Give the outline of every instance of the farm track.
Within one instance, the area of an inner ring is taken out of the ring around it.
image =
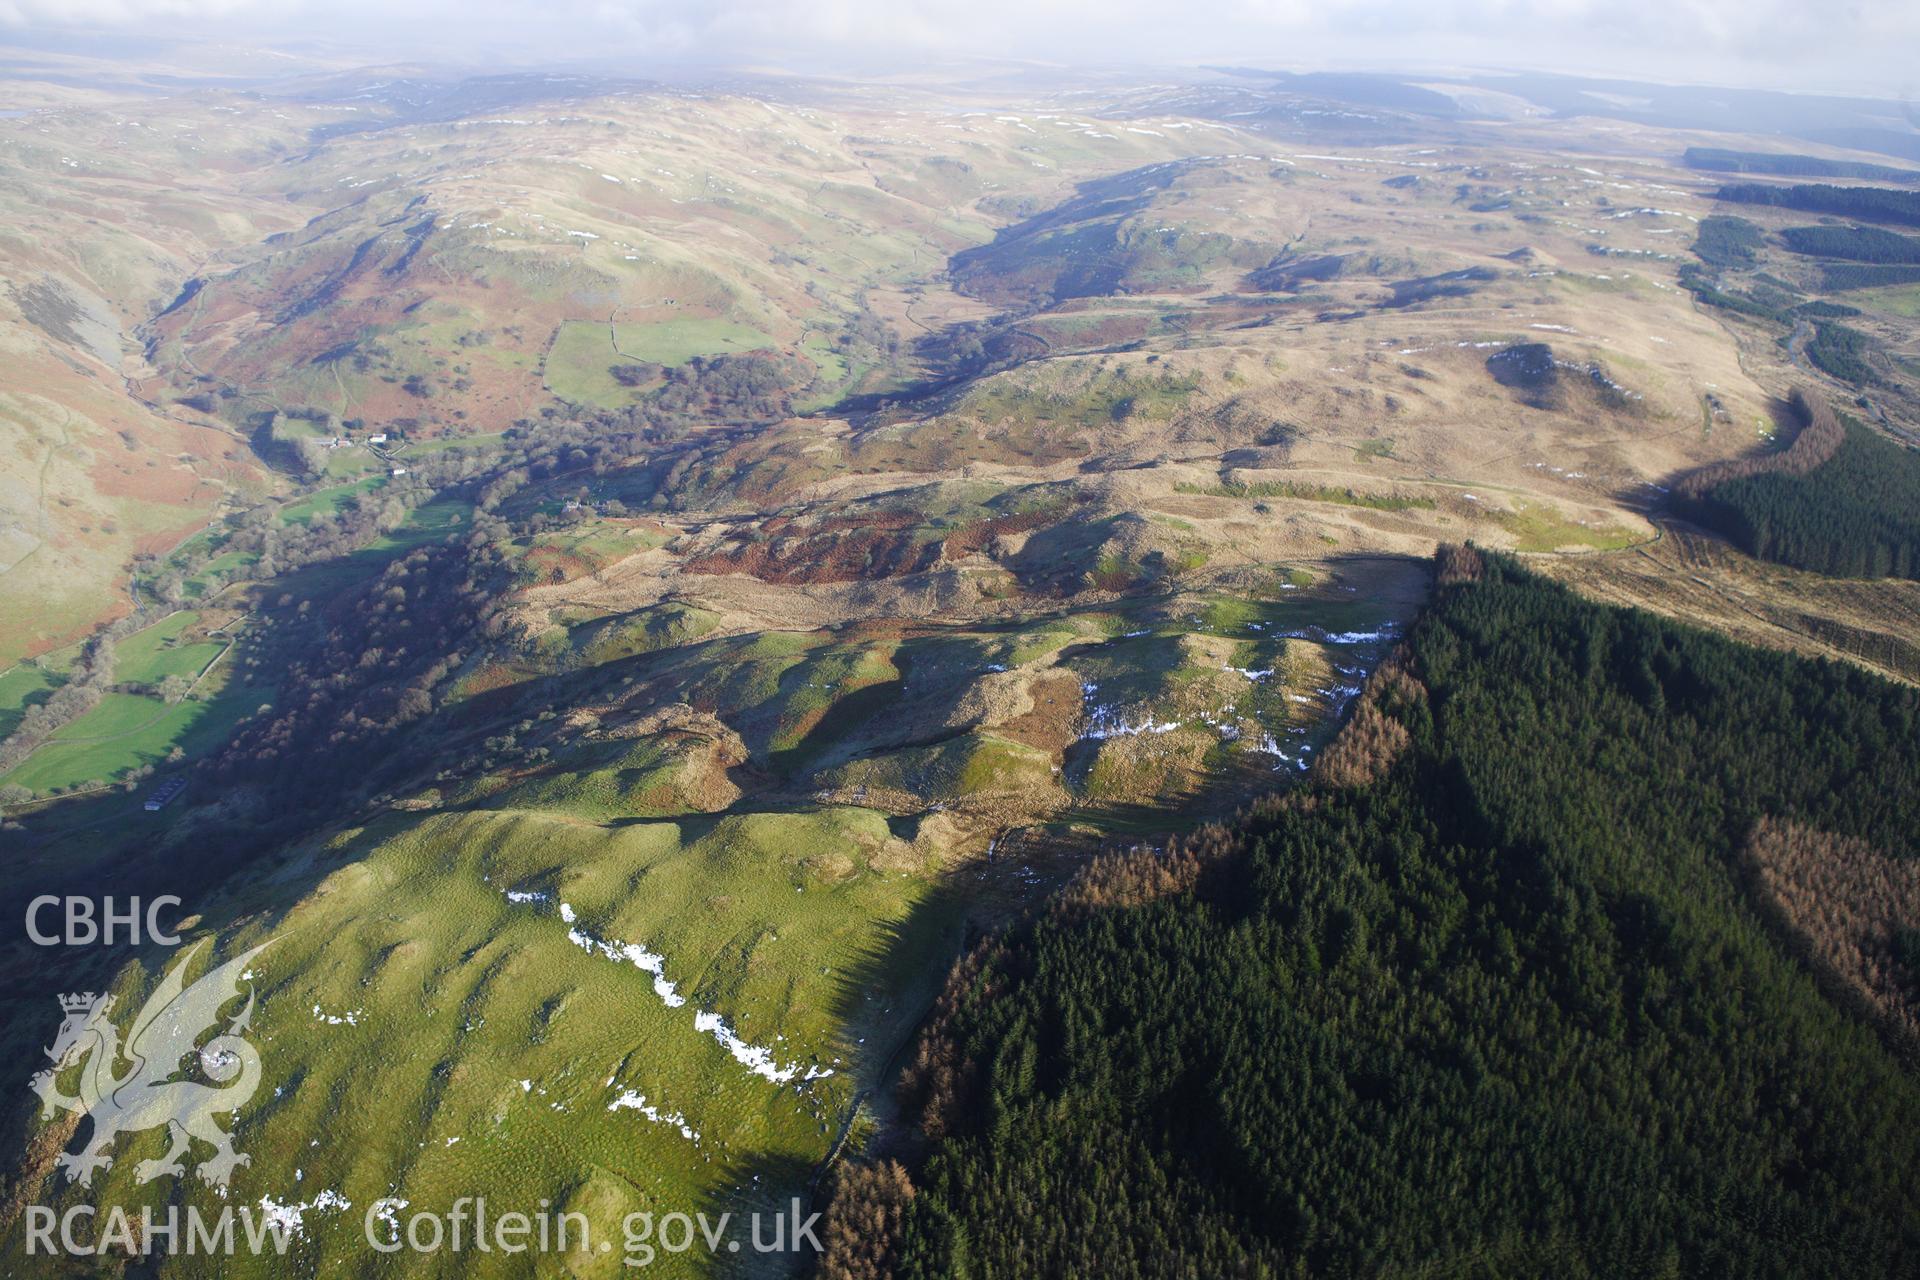
[[[55,426],[61,437],[61,445],[49,447],[47,456],[42,462],[38,472],[39,495],[38,496],[42,545],[48,540],[51,532],[47,477],[60,448],[70,447],[72,443],[69,428],[72,422],[72,413],[65,405],[59,406],[64,418]]]
[[[1638,607],[1727,632],[1753,643],[1846,660],[1897,680],[1920,684],[1920,584],[1895,580],[1828,579],[1753,560],[1710,533],[1670,516],[1656,521],[1667,536],[1620,552],[1584,555],[1543,562],[1552,575],[1606,602]]]

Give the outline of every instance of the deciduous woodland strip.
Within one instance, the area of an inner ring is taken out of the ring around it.
[[[1471,544],[1442,543],[1435,550],[1435,580],[1437,586],[1444,587],[1481,579],[1485,571],[1485,561],[1479,550]]]
[[[1845,430],[1827,403],[1796,387],[1790,401],[1803,425],[1787,449],[1712,464],[1684,476],[1674,487],[1675,495],[1684,501],[1703,501],[1715,488],[1730,481],[1767,473],[1805,475],[1832,458],[1845,440]]]
[[[45,702],[27,706],[15,730],[0,742],[0,774],[16,766],[56,732],[98,704],[112,683],[115,658],[115,637],[129,633],[141,624],[136,617],[128,617],[108,626],[85,643],[67,681],[54,690]]]
[[[963,1056],[955,1022],[960,1011],[972,1001],[993,999],[1021,968],[1001,937],[988,937],[963,955],[954,965],[915,1046],[914,1055],[902,1071],[898,1091],[905,1113],[918,1115],[920,1131],[929,1139],[938,1139],[961,1128],[977,1066]]]
[[[869,1164],[841,1165],[833,1192],[834,1215],[824,1232],[817,1275],[823,1280],[888,1280],[895,1275],[906,1210],[916,1192],[903,1165],[891,1159]]]
[[[1125,909],[1194,888],[1206,866],[1238,848],[1238,838],[1227,828],[1211,824],[1191,833],[1171,838],[1165,851],[1149,846],[1105,853],[1093,859],[1078,873],[1054,904],[1054,913],[1065,916],[1105,909]]]
[[[1427,701],[1427,689],[1406,669],[1409,656],[1403,647],[1387,658],[1368,678],[1348,720],[1314,764],[1312,775],[1314,781],[1335,787],[1364,786],[1380,778],[1410,744],[1410,736],[1402,720],[1414,704]]]

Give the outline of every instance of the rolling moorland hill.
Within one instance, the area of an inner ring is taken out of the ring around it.
[[[714,92],[630,82],[353,74],[283,88],[79,103],[0,122],[0,190],[24,228],[0,239],[0,332],[20,358],[0,520],[22,554],[1,577],[0,792],[14,868],[0,911],[42,892],[178,893],[223,956],[272,939],[256,968],[263,1089],[235,1129],[253,1159],[231,1194],[291,1218],[299,1266],[325,1274],[365,1262],[360,1216],[383,1200],[444,1207],[458,1193],[579,1209],[604,1233],[630,1211],[765,1209],[819,1189],[829,1160],[900,1132],[893,1087],[954,955],[1047,902],[1099,851],[1150,847],[1298,785],[1402,641],[1433,657],[1429,554],[1468,539],[1602,598],[1696,619],[1746,638],[1920,680],[1920,583],[1828,578],[1755,560],[1687,523],[1669,493],[1688,475],[1792,446],[1791,389],[1853,406],[1883,449],[1913,419],[1898,287],[1841,317],[1815,262],[1779,233],[1806,213],[1718,202],[1682,151],[1757,139],[1577,120],[1436,120],[1427,99],[1328,111],[1324,95],[1221,87],[907,90],[758,82]],[[81,1188],[55,1167],[75,1128],[19,1106],[1,1116],[0,1232],[17,1247],[22,1205],[216,1203],[197,1182],[138,1184],[141,1138]],[[2,951],[5,1050],[32,1060],[49,1037],[42,954]],[[137,1005],[169,957],[99,953],[62,977]],[[422,1262],[407,1274],[519,1274],[499,1256]],[[926,1248],[949,1249],[960,1206],[927,1198]],[[1671,673],[1594,671],[1649,700]],[[1793,1015],[1832,1028],[1768,958]],[[568,1274],[620,1274],[619,1258],[579,1255]],[[173,777],[187,790],[157,813],[141,801]],[[1454,759],[1450,740],[1421,736],[1418,759]],[[1827,473],[1869,515],[1876,493]],[[280,1274],[263,1259],[218,1274]]]

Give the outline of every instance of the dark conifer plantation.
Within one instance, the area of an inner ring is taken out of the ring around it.
[[[1406,734],[1368,733],[1380,757],[1347,788],[1323,783],[1178,853],[1163,884],[1136,874],[1116,909],[1073,902],[975,953],[958,970],[909,1080],[932,1152],[873,1220],[903,1216],[900,1274],[918,1277],[1345,1275],[1390,1276],[1894,1276],[1920,1269],[1920,1084],[1900,1033],[1836,1002],[1776,924],[1743,852],[1761,820],[1776,817],[1910,859],[1920,838],[1920,695],[1852,668],[1756,650],[1642,614],[1591,604],[1496,557],[1455,561],[1375,702]]]
[[[1830,458],[1809,470],[1777,469],[1736,476],[1712,487],[1689,505],[1689,512],[1724,533],[1749,554],[1804,569],[1845,577],[1920,577],[1920,453],[1890,441],[1857,423],[1847,422],[1843,440]]]
[[[1781,185],[1761,184],[1730,184],[1719,189],[1714,198],[1727,202],[1765,205],[1910,226],[1920,226],[1920,192],[1904,191],[1873,187],[1820,184]]]

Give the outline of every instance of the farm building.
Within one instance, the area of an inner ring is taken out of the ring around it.
[[[144,805],[146,811],[157,812],[177,798],[187,785],[186,776],[177,775],[162,782],[149,793]]]

